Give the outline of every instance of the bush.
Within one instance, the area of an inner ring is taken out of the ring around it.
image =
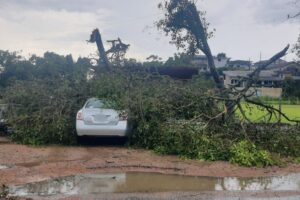
[[[300,157],[297,157],[297,159],[296,157],[294,161],[296,164],[300,164]]]
[[[11,86],[7,88],[5,95],[5,101],[9,103],[9,108],[7,114],[8,121],[13,130],[12,138],[16,141],[25,144],[35,145],[54,144],[72,144],[76,143],[75,122],[76,113],[82,105],[86,98],[84,95],[83,84],[80,84],[81,90],[73,81],[72,83],[65,80],[57,81],[36,80],[34,81],[18,81]]]
[[[253,166],[262,167],[270,166],[274,165],[274,161],[273,161],[269,152],[264,150],[259,150],[256,146],[256,145],[248,141],[243,140],[238,143],[233,145],[230,149],[231,156],[230,157],[230,161],[231,163],[238,164],[242,166],[251,167]]]
[[[253,124],[255,125],[249,125],[246,127],[247,133],[247,137],[252,141],[260,148],[268,150],[270,152],[279,154],[281,156],[300,157],[300,127],[292,125],[283,125],[285,126],[277,125],[264,124],[266,125]]]
[[[185,124],[178,122],[176,123],[167,123],[161,126],[160,131],[160,142],[156,143],[155,151],[160,153],[167,154],[171,154],[178,155],[193,159],[207,160],[211,161],[222,160],[228,160],[229,152],[229,141],[221,139],[217,136],[207,135],[205,132],[205,128],[203,124],[191,123],[188,122]]]

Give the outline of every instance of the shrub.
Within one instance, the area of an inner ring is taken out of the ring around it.
[[[219,160],[228,160],[229,151],[228,150],[229,148],[228,141],[222,139],[215,136],[210,136],[206,134],[203,128],[203,124],[190,123],[182,124],[182,122],[175,123],[166,123],[160,127],[160,142],[156,143],[155,151],[160,153],[178,155],[193,159],[208,160],[212,161]]]
[[[253,125],[249,125],[246,127],[247,133],[247,137],[252,141],[259,147],[267,150],[273,153],[276,153],[282,156],[300,157],[300,126],[286,125],[283,126],[279,125],[274,125],[266,124],[264,125],[256,124]]]
[[[230,149],[231,156],[230,157],[230,161],[231,163],[238,164],[242,166],[251,167],[253,166],[262,167],[270,166],[274,165],[274,161],[273,161],[269,152],[264,150],[259,150],[256,146],[256,145],[248,141],[243,140],[238,143],[234,144]]]
[[[83,85],[79,84],[82,89],[76,87],[79,86],[73,82],[72,83],[65,80],[57,81],[36,80],[34,81],[18,81],[11,86],[7,88],[5,96],[5,101],[9,103],[9,109],[7,113],[8,122],[11,124],[13,131],[12,137],[14,140],[24,144],[36,145],[53,144],[73,144],[76,142],[75,125],[75,121],[76,113],[82,105],[86,98],[84,96]]]

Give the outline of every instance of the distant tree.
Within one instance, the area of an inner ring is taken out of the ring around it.
[[[190,67],[191,63],[192,60],[194,56],[184,53],[177,53],[179,54],[174,54],[174,56],[169,58],[168,59],[164,64],[164,66],[171,67]]]
[[[145,62],[143,62],[143,66],[146,67],[159,67],[163,66],[163,63],[162,58],[157,55],[153,55],[153,54],[147,57]]]
[[[284,79],[283,88],[283,96],[286,98],[300,98],[300,90],[299,88],[300,82],[299,80],[287,79],[285,81]]]
[[[128,59],[124,59],[124,66],[130,68],[130,67],[135,68],[142,68],[143,64],[139,62],[135,59],[134,58],[130,58]]]
[[[218,59],[226,58],[226,56],[227,58],[226,53],[218,53],[217,56]]]
[[[84,77],[87,72],[92,66],[89,59],[85,58],[84,59],[80,58],[75,64],[71,55],[63,56],[56,54],[52,52],[46,52],[43,57],[33,55],[27,60],[19,55],[15,52],[11,53],[6,51],[0,51],[0,65],[4,68],[0,75],[0,84],[4,87],[17,80],[23,80],[25,81],[37,79],[53,79],[75,79],[75,77]]]
[[[293,51],[296,55],[296,61],[299,62],[300,62],[300,34],[299,34],[297,43],[294,45],[293,50]]]
[[[291,19],[300,17],[300,8],[299,3],[300,5],[300,0],[294,0],[294,1],[290,3],[292,3],[294,7],[298,7],[299,8],[297,12],[296,10],[296,13],[292,13],[288,14],[288,19]]]
[[[3,69],[1,70],[0,77],[0,84],[4,87],[14,80],[27,80],[32,78],[35,67],[28,61],[27,61],[20,56],[17,52],[12,52],[4,51],[0,50],[0,64]]]
[[[145,59],[150,62],[162,61],[162,58],[157,55],[153,55],[153,54],[149,56]]]

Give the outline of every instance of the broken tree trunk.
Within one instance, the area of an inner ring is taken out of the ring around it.
[[[106,54],[102,40],[101,35],[98,29],[94,29],[96,30],[93,30],[92,34],[91,34],[89,42],[93,43],[96,42],[99,53],[100,59],[104,65],[105,67],[105,68],[109,69],[110,68],[110,64]]]
[[[211,50],[209,45],[207,41],[207,34],[204,27],[199,15],[195,4],[192,4],[191,11],[192,14],[193,12],[193,17],[195,22],[194,25],[195,27],[192,29],[197,41],[197,47],[206,55],[210,72],[212,76],[217,88],[219,89],[222,94],[223,98],[228,99],[229,99],[229,95],[227,93],[223,93],[225,88],[224,83],[224,82],[221,78],[216,68]],[[225,118],[225,115],[230,116],[234,111],[234,107],[235,105],[230,101],[225,101],[226,113],[225,112],[223,118]]]
[[[276,54],[263,64],[255,69],[249,76],[248,81],[246,83],[245,89],[243,90],[249,90],[249,89],[253,84],[253,83],[257,81],[258,78],[261,71],[264,70],[270,65],[275,62],[282,57],[285,56],[287,51],[288,51],[289,47],[289,45],[288,44],[285,48]]]

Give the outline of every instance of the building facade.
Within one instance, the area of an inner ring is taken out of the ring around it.
[[[198,68],[200,73],[203,72],[209,72],[209,68],[207,58],[205,55],[196,55],[192,61],[191,60],[191,65]],[[230,59],[226,57],[226,55],[221,53],[216,56],[213,57],[216,68],[219,68],[226,67]]]
[[[273,68],[266,70],[261,71],[258,78],[255,83],[252,87],[251,92],[255,91],[256,96],[280,97],[282,93],[282,87],[285,80],[290,79],[300,81],[300,65],[294,62],[286,63],[280,67]],[[225,87],[230,88],[228,87],[234,86],[241,89],[245,87],[246,80],[242,80],[249,77],[249,75],[254,71],[250,70],[245,71],[238,70],[234,71],[223,71],[224,77],[224,83]]]

